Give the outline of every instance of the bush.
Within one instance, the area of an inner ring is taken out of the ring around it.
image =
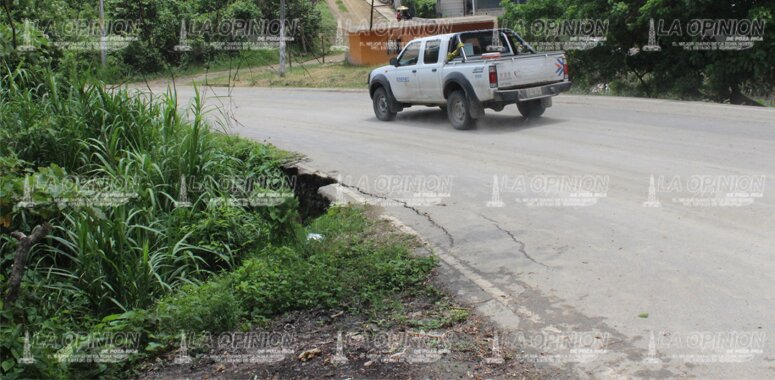
[[[436,1],[432,0],[402,0],[402,5],[406,6],[410,9],[410,13],[416,17],[425,18],[434,18],[438,17],[436,10]]]
[[[37,223],[50,222],[54,227],[48,238],[32,249],[19,300],[2,316],[4,326],[23,326],[33,334],[56,321],[61,331],[86,331],[100,324],[100,317],[154,307],[158,300],[182,289],[191,296],[181,297],[176,307],[164,309],[167,314],[181,313],[212,306],[212,312],[202,310],[200,327],[229,328],[240,313],[233,298],[226,296],[207,306],[209,294],[230,286],[213,281],[201,289],[196,286],[218,272],[235,269],[245,255],[271,245],[294,240],[300,228],[294,199],[268,207],[239,207],[226,204],[210,205],[210,200],[265,191],[260,184],[237,195],[221,185],[221,178],[249,176],[284,179],[275,149],[214,132],[204,123],[200,99],[196,97],[190,119],[180,116],[174,92],[153,100],[134,96],[125,90],[107,90],[102,83],[40,69],[8,69],[0,79],[0,158],[0,262],[0,283],[9,274],[16,244],[6,233],[15,230],[29,232]],[[18,357],[19,330],[8,329],[0,348],[1,357]],[[49,377],[30,368],[21,372],[14,362],[3,362],[2,376]],[[131,196],[107,206],[93,205],[102,193],[108,194],[128,192]],[[197,182],[188,192],[189,206],[179,206],[185,177]],[[37,204],[33,208],[14,207],[28,197]],[[67,367],[92,378],[92,369]],[[65,199],[76,200],[74,204],[61,203]],[[59,368],[60,376],[69,369]]]
[[[289,310],[316,307],[328,308],[337,305],[354,310],[361,310],[381,303],[389,295],[406,290],[424,280],[435,264],[433,258],[417,258],[412,256],[411,250],[412,244],[401,235],[381,234],[379,229],[385,227],[369,220],[361,209],[334,207],[310,225],[307,230],[324,235],[324,241],[305,240],[296,248],[286,247],[265,249],[258,257],[249,260],[233,274],[235,290],[239,298],[253,314],[271,315]]]
[[[211,269],[231,269],[236,267],[240,260],[245,254],[262,248],[273,241],[270,222],[264,219],[257,213],[244,208],[221,205],[215,205],[202,210],[177,209],[173,211],[165,229],[179,238],[197,242],[197,246],[202,248],[201,256],[206,257],[208,252],[228,253],[224,255],[210,255],[211,258],[206,258],[206,268]]]
[[[265,250],[264,257],[249,259],[232,274],[234,290],[241,304],[245,306],[252,316],[269,316],[290,310],[329,305],[331,297],[321,285],[319,278],[319,273],[316,273],[314,265],[301,259],[295,250],[287,247],[281,247]]]
[[[176,334],[181,330],[197,332],[208,331],[227,331],[236,327],[238,322],[244,313],[241,304],[234,295],[231,281],[228,277],[222,276],[211,280],[201,286],[188,285],[182,288],[178,293],[161,300],[156,308],[161,331],[170,334]]]
[[[211,279],[200,287],[186,286],[180,291],[163,299],[155,309],[164,332],[174,334],[181,330],[205,331],[215,333],[235,328],[241,317],[260,321],[291,310],[340,307],[347,308],[355,312],[366,312],[380,307],[395,296],[424,281],[436,263],[432,257],[420,258],[414,257],[411,252],[413,241],[402,235],[383,230],[387,227],[368,219],[362,209],[347,207],[335,207],[311,224],[307,229],[324,235],[323,241],[307,240],[298,242],[297,246],[270,246],[246,260],[233,272]]]

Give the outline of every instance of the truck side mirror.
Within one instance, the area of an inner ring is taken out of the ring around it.
[[[398,65],[398,61],[396,57],[392,57],[394,58],[391,58],[389,63],[391,64],[389,65],[395,66],[397,67]]]

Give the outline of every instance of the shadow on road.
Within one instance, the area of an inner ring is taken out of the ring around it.
[[[516,111],[507,109],[500,113],[491,110],[487,110],[484,117],[478,120],[476,128],[468,132],[489,134],[513,132],[531,128],[550,126],[564,121],[561,119],[555,119],[544,117],[537,119],[529,120],[524,118],[520,115],[508,111]],[[411,109],[405,111],[398,114],[395,123],[409,127],[445,130],[454,130],[448,120],[445,112],[437,108],[419,108],[415,110]]]

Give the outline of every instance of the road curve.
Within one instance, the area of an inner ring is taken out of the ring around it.
[[[228,97],[224,88],[209,93],[209,104],[221,104],[236,121],[233,132],[308,155],[309,165],[340,178],[345,184],[380,197],[408,199],[377,183],[386,178],[434,179],[444,182],[440,202],[432,205],[434,196],[410,195],[420,205],[389,204],[384,208],[420,233],[486,287],[491,287],[485,295],[505,294],[511,317],[493,316],[503,326],[567,337],[573,332],[596,335],[606,343],[584,360],[566,347],[539,342],[537,349],[570,377],[649,377],[756,378],[775,377],[775,223],[772,218],[775,202],[775,110],[703,103],[560,95],[540,120],[524,120],[513,105],[498,113],[490,110],[474,131],[454,131],[438,108],[414,107],[400,113],[394,122],[376,121],[367,92],[237,88]],[[477,297],[458,282],[450,287],[462,297]]]

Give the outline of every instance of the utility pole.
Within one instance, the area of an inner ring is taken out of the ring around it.
[[[281,21],[280,30],[280,40],[279,51],[280,57],[279,66],[280,76],[283,77],[285,76],[285,68],[286,60],[285,53],[286,55],[285,34],[285,0],[280,0],[280,23]]]
[[[322,32],[320,35],[321,39],[322,55],[322,63],[326,64],[325,63],[326,50],[325,43],[325,36]]]
[[[101,38],[100,36],[101,59],[101,63],[104,68],[106,65],[106,30],[105,26],[104,5],[104,0],[100,0],[99,8],[100,26]]]
[[[370,18],[369,31],[373,30],[372,29],[373,23],[374,2],[374,0],[371,0],[371,7]]]

